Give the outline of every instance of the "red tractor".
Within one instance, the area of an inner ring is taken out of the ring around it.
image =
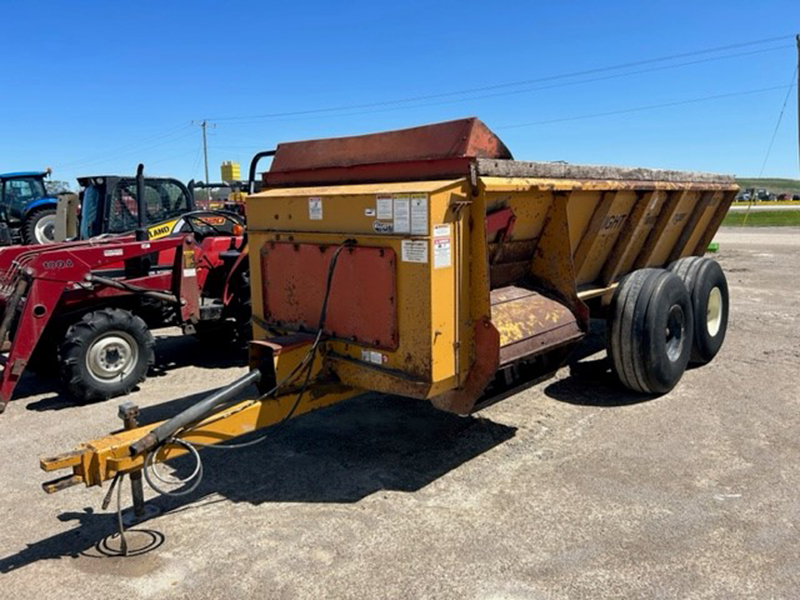
[[[145,378],[154,361],[152,329],[177,324],[188,334],[222,328],[231,336],[248,335],[250,314],[246,239],[242,216],[222,211],[195,211],[192,195],[185,186],[172,179],[144,179],[141,166],[136,178],[98,177],[81,180],[84,190],[80,222],[80,239],[46,246],[19,246],[0,249],[0,340],[6,340],[4,365],[0,378],[0,412],[4,411],[18,381],[28,366],[46,367],[59,365],[63,384],[77,400],[91,401],[126,394]]]

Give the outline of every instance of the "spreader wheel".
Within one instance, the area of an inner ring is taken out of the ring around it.
[[[69,328],[59,350],[62,367],[62,379],[71,394],[81,400],[89,401],[102,400],[130,393],[135,386],[145,380],[149,369],[154,363],[154,340],[144,321],[126,310],[107,308],[89,313]]]
[[[642,269],[632,273],[622,280],[616,291],[612,301],[609,322],[607,327],[608,349],[614,371],[625,386],[633,390],[647,394],[662,394],[671,390],[681,378],[689,361],[693,336],[693,312],[689,295],[681,279],[673,273],[659,269]]]
[[[690,362],[697,364],[706,364],[714,358],[721,348],[726,334],[729,308],[729,293],[726,278],[720,265],[714,260],[703,257],[685,257],[671,264],[669,269],[682,279],[691,297],[694,313],[694,338]]]

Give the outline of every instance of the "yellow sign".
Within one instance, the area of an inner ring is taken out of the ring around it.
[[[171,234],[175,226],[178,222],[178,219],[174,220],[168,221],[154,225],[148,228],[148,236],[149,240],[159,239],[167,236]]]

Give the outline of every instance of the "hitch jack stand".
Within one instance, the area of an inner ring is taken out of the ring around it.
[[[127,527],[147,520],[159,514],[160,510],[152,504],[146,505],[144,500],[143,479],[143,474],[141,470],[138,470],[129,472],[133,505],[132,511],[126,511],[123,515],[123,522]],[[139,407],[129,400],[120,405],[118,415],[123,422],[125,431],[139,428],[138,418],[140,413]]]

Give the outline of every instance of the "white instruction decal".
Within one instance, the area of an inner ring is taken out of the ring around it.
[[[401,240],[401,258],[403,262],[424,263],[428,263],[428,246],[427,241]]]
[[[436,269],[451,267],[451,255],[450,224],[434,225],[433,252],[433,267]]]
[[[322,197],[309,197],[308,201],[309,213],[309,220],[322,220],[323,218]]]
[[[411,196],[410,208],[411,212],[411,235],[428,235],[428,226],[427,197],[424,195]]]
[[[438,225],[434,225],[433,232],[434,237],[450,237],[451,228],[450,224],[440,224]]]
[[[384,195],[382,196],[376,196],[377,219],[389,220],[393,218],[393,197]]]
[[[378,351],[374,351],[366,349],[361,349],[361,359],[362,361],[380,365],[387,362],[387,357]]]
[[[394,232],[399,233],[411,233],[409,198],[408,196],[396,196],[394,199]]]
[[[115,256],[119,256],[123,255],[123,250],[121,249],[112,249],[108,250],[104,250],[103,254],[105,258],[106,257]]]

